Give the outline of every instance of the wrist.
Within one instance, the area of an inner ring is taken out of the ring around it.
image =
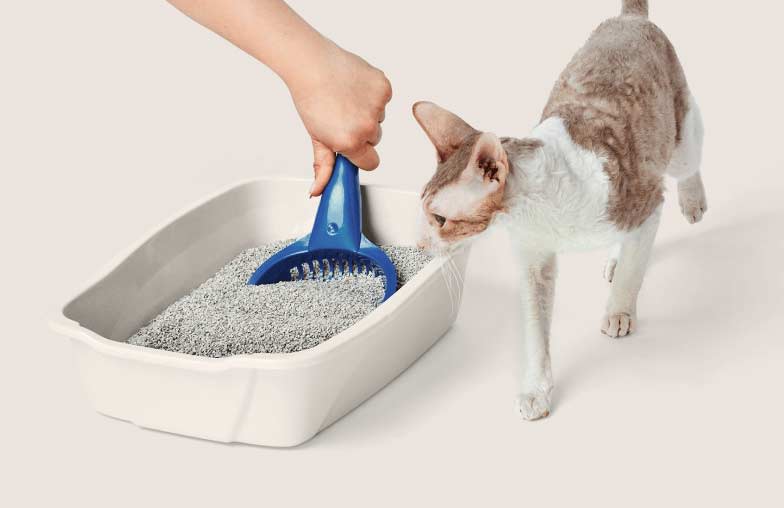
[[[331,75],[330,67],[334,61],[346,52],[330,40],[318,34],[318,40],[311,41],[307,48],[301,48],[294,58],[288,58],[277,72],[293,95],[298,91],[320,86],[322,80]]]

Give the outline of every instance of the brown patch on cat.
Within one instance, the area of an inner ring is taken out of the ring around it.
[[[623,0],[622,15],[637,15],[647,17],[649,12],[648,5],[648,0]]]
[[[445,223],[438,231],[440,238],[450,244],[458,241],[481,233],[487,229],[495,214],[503,209],[502,198],[497,192],[490,196],[471,214],[457,219],[449,219]]]
[[[456,181],[471,162],[471,158],[473,154],[474,148],[481,134],[480,132],[476,131],[462,140],[460,144],[443,161],[439,156],[439,162],[435,174],[426,185],[423,191],[422,196],[430,195],[445,186]]]
[[[500,138],[500,140],[510,162],[510,171],[514,171],[514,161],[516,161],[530,157],[540,148],[544,146],[544,144],[541,140],[532,138],[522,138],[522,139],[507,137]]]
[[[470,220],[448,221],[443,228],[439,229],[439,236],[446,242],[451,244],[460,240],[474,236],[484,232],[488,228],[492,215],[485,218],[481,218],[477,220]]]
[[[663,175],[670,161],[673,151],[681,139],[681,129],[688,107],[689,92],[685,76],[673,47],[663,32],[654,24],[639,16],[624,16],[606,21],[597,28],[582,49],[578,52],[557,81],[543,113],[542,120],[552,117],[561,118],[575,143],[606,158],[605,170],[611,180],[607,218],[622,230],[638,228],[654,211],[663,200]],[[643,2],[625,1],[624,13],[641,12]]]

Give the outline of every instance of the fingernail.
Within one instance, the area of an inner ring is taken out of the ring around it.
[[[313,197],[313,193],[315,186],[315,182],[313,182],[308,192],[308,195],[309,199]]]

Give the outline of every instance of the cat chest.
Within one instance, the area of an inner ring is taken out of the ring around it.
[[[530,213],[509,222],[508,227],[515,238],[529,247],[558,252],[581,251],[603,248],[616,244],[620,240],[623,233],[616,227],[605,219],[604,214],[574,216],[569,214],[553,212],[549,213],[541,211],[537,213]]]
[[[517,209],[510,214],[507,224],[514,236],[531,246],[558,252],[588,250],[606,247],[618,242],[623,233],[607,219],[609,196],[609,189],[606,178],[598,174],[596,179],[591,182],[571,180],[553,183],[546,192],[534,198],[521,201]]]

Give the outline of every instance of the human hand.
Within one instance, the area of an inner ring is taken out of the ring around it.
[[[335,152],[340,152],[361,169],[372,170],[379,166],[379,155],[374,147],[380,142],[382,132],[380,123],[384,120],[385,107],[391,98],[392,92],[390,83],[382,71],[368,64],[365,60],[330,43],[326,56],[320,59],[317,68],[304,68],[287,82],[296,108],[312,140],[314,155],[314,182],[310,191],[311,197],[320,195],[329,181],[335,161]]]
[[[361,58],[344,50],[319,33],[299,16],[282,0],[168,0],[179,9],[198,22],[216,32],[268,66],[286,82],[298,112],[313,142],[315,179],[310,196],[320,195],[328,182],[334,165],[335,152],[341,152],[360,168],[371,170],[379,166],[379,157],[374,147],[379,143],[385,106],[391,98],[391,86],[384,74]]]

